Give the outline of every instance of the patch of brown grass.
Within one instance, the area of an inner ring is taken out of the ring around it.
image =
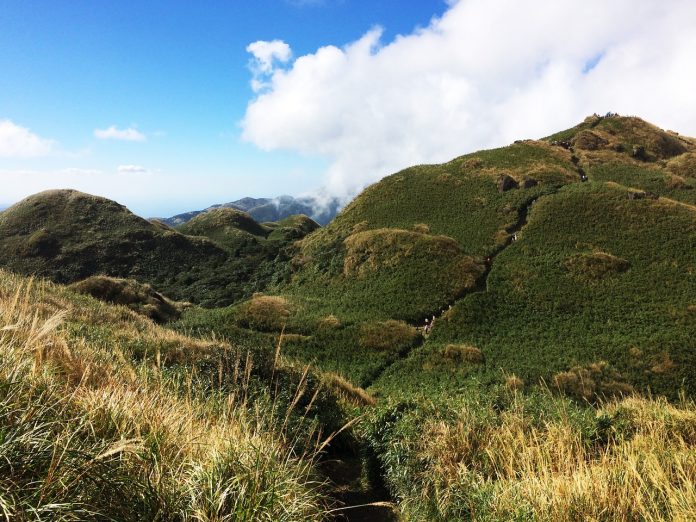
[[[630,424],[630,433],[625,437],[617,430],[604,448],[587,443],[580,428],[567,415],[539,422],[520,405],[497,416],[493,422],[485,422],[474,408],[463,408],[456,423],[430,421],[418,443],[421,448],[419,456],[429,467],[424,473],[422,497],[430,499],[442,519],[456,519],[462,513],[476,513],[482,518],[494,520],[540,520],[569,522],[579,520],[641,520],[653,522],[665,520],[692,520],[696,509],[696,410],[692,403],[674,406],[661,399],[642,399],[632,397],[609,403],[596,413],[598,418],[621,418]]]
[[[190,303],[176,302],[157,292],[148,284],[144,284],[132,279],[124,279],[105,276],[93,276],[73,284],[68,287],[79,293],[89,295],[102,301],[125,306],[137,313],[161,323],[177,319],[183,310],[191,306]]]
[[[525,385],[525,381],[514,374],[505,377],[505,385],[507,389],[514,391],[518,391],[523,389]]]
[[[420,252],[427,252],[437,257],[450,258],[455,257],[461,254],[461,250],[456,240],[447,236],[433,235],[400,229],[383,228],[351,234],[344,242],[346,249],[343,272],[345,276],[360,276],[383,269],[388,269],[394,267],[404,260]]]
[[[580,400],[593,402],[600,398],[607,398],[628,395],[634,391],[631,385],[625,382],[619,372],[614,369],[604,360],[584,366],[574,366],[569,370],[555,374],[552,381],[553,387],[568,396]]]
[[[483,352],[478,348],[470,345],[458,344],[449,344],[444,349],[443,354],[445,358],[458,362],[469,362],[475,364],[482,364],[485,360]]]
[[[331,314],[322,318],[318,322],[318,328],[322,330],[332,330],[341,328],[342,324],[340,320],[335,315]]]
[[[326,372],[322,374],[322,382],[337,395],[350,405],[355,406],[372,406],[376,405],[375,399],[366,391],[362,388],[355,386],[343,377],[333,372]]]
[[[359,343],[361,347],[376,350],[400,350],[412,346],[420,336],[419,332],[413,327],[402,321],[392,320],[385,321],[370,322],[361,324],[359,335]]]
[[[599,251],[595,251],[591,253],[576,254],[566,259],[564,263],[565,268],[573,275],[582,279],[597,281],[603,279],[608,276],[625,272],[630,267],[630,263],[626,260],[605,252]]]
[[[273,332],[278,332],[282,330],[291,314],[291,309],[290,304],[286,298],[279,296],[271,296],[260,294],[254,294],[252,298],[238,306],[237,311],[237,321],[240,326],[260,331]]]

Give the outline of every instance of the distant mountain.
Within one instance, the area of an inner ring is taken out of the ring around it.
[[[279,221],[291,216],[301,214],[308,216],[321,225],[325,225],[333,219],[341,207],[341,202],[336,198],[331,198],[326,202],[321,202],[316,198],[309,196],[297,198],[285,195],[274,198],[256,198],[246,197],[239,200],[222,204],[217,204],[202,210],[192,211],[176,215],[169,218],[157,218],[157,220],[170,226],[175,227],[186,223],[200,214],[209,210],[219,208],[232,208],[246,212],[259,223]]]

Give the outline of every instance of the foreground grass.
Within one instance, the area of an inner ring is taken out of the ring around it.
[[[7,520],[288,520],[319,520],[325,517],[326,503],[313,469],[320,443],[311,420],[295,410],[308,386],[306,378],[301,378],[295,391],[286,391],[291,398],[289,405],[258,388],[254,390],[253,360],[235,356],[233,347],[212,341],[196,341],[159,328],[126,310],[79,299],[52,285],[38,285],[0,271],[0,516]],[[160,350],[136,363],[127,358],[116,339],[112,343],[77,336],[69,324],[78,320],[89,326],[90,320],[127,329],[138,327],[144,343],[166,340],[171,349],[169,356],[173,361],[176,345],[185,364],[167,366]],[[211,378],[196,375],[196,359],[218,362]],[[231,360],[219,358],[219,354],[229,352]],[[317,392],[304,410],[309,412]]]
[[[696,510],[696,409],[691,401],[672,406],[662,399],[627,398],[610,402],[597,409],[579,406],[543,392],[524,396],[513,391],[481,396],[474,392],[462,403],[435,407],[413,403],[403,403],[381,408],[370,423],[366,437],[371,441],[389,488],[398,500],[405,520],[533,520],[556,521],[591,520],[692,520]]]

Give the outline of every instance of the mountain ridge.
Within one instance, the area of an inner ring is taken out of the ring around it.
[[[205,212],[219,208],[232,208],[246,212],[259,222],[276,222],[296,214],[303,214],[311,218],[321,225],[325,225],[333,219],[342,206],[340,198],[330,197],[324,202],[312,196],[296,197],[285,195],[272,198],[255,198],[247,197],[231,202],[213,205],[205,209],[181,213],[168,218],[152,218],[174,227],[185,224],[195,217]]]

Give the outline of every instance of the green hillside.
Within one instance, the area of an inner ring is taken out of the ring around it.
[[[100,272],[132,279],[96,278],[72,288],[130,308],[114,308],[50,285],[24,299],[39,308],[71,310],[53,345],[84,347],[90,361],[116,361],[150,383],[165,365],[180,398],[195,385],[205,409],[196,411],[196,419],[217,418],[222,403],[208,403],[206,397],[245,396],[245,408],[282,424],[247,424],[284,455],[283,478],[304,469],[296,490],[276,490],[308,504],[286,520],[329,518],[327,498],[354,506],[378,500],[375,506],[344,511],[348,520],[386,520],[396,504],[402,520],[689,520],[696,503],[696,141],[634,117],[592,116],[577,126],[542,139],[519,141],[506,147],[464,155],[444,164],[409,167],[368,187],[323,229],[303,215],[273,223],[259,223],[242,211],[221,207],[198,215],[177,229],[141,220],[116,203],[73,192],[43,193],[0,213],[0,264],[21,273],[36,273],[66,283]],[[6,279],[0,297],[9,308],[23,279],[0,273]],[[342,434],[318,451],[310,451],[313,429]],[[159,313],[167,313],[168,329],[156,326],[134,313],[160,320]],[[254,367],[244,366],[242,354],[252,354]],[[238,380],[244,367],[253,386]],[[331,479],[314,491],[316,476]],[[262,513],[278,513],[272,501]],[[276,416],[288,406],[295,414]]]
[[[282,250],[317,226],[307,218],[293,218],[276,225],[277,231],[256,222],[245,213],[231,209],[218,209],[200,215],[179,232],[161,223],[147,221],[133,214],[123,206],[110,200],[70,190],[58,190],[36,194],[0,213],[0,265],[24,274],[44,276],[61,283],[70,283],[95,275],[132,278],[153,285],[155,289],[176,300],[189,301],[207,306],[224,306],[261,290],[271,281],[276,270],[274,262],[282,263],[287,257]],[[272,241],[267,241],[265,236],[272,236]]]

